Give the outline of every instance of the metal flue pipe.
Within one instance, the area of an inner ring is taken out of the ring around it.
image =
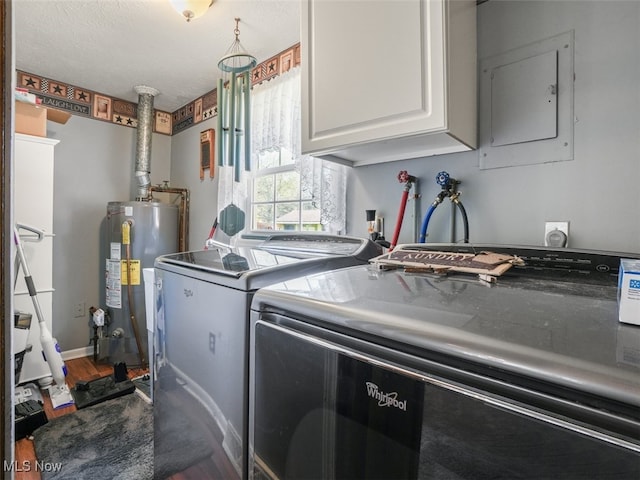
[[[153,97],[159,94],[158,90],[148,86],[140,85],[133,88],[138,94],[137,119],[137,137],[135,167],[135,176],[138,184],[136,200],[141,201],[147,200],[151,197],[150,190],[151,183],[150,174],[151,148],[151,143],[153,128]]]

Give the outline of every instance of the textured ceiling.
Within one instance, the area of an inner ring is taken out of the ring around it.
[[[240,17],[240,40],[244,48],[261,62],[299,42],[299,0],[215,0],[205,15],[188,23],[171,6],[168,0],[13,0],[16,69],[137,103],[136,85],[148,85],[161,91],[153,101],[156,109],[172,112],[215,88],[216,82],[221,75],[216,63],[227,51],[234,39],[235,17]]]

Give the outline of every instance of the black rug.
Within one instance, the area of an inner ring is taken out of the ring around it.
[[[33,432],[37,462],[56,467],[56,471],[41,471],[41,480],[159,480],[186,469],[211,455],[213,450],[210,444],[202,441],[202,427],[177,410],[172,411],[171,415],[161,414],[156,417],[156,435],[163,440],[156,448],[156,461],[154,466],[154,424],[153,407],[135,392],[53,419]],[[166,402],[159,402],[158,408],[162,409]]]
[[[33,433],[36,456],[37,460],[48,466],[59,467],[55,472],[41,471],[41,479],[46,480],[90,479],[95,480],[149,480],[153,478],[153,417],[152,406],[143,400],[137,394],[133,393],[125,396],[104,402],[49,421]]]

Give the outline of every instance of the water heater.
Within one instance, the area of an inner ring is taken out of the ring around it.
[[[148,366],[149,358],[146,321],[145,296],[143,268],[153,268],[155,258],[164,254],[177,252],[179,248],[179,209],[177,205],[151,201],[108,202],[106,222],[107,238],[104,264],[105,272],[105,294],[104,303],[107,309],[109,324],[105,336],[100,342],[100,359],[107,359],[111,363],[125,362],[129,366]]]

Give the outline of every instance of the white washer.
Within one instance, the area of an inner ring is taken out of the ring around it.
[[[380,247],[371,241],[359,238],[311,233],[284,233],[272,236],[251,246],[218,246],[209,249],[162,256],[155,260],[155,307],[156,317],[153,372],[155,444],[154,457],[157,478],[163,478],[199,463],[203,469],[215,470],[213,463],[206,460],[215,452],[223,452],[231,466],[225,471],[208,471],[212,478],[247,478],[248,378],[249,313],[253,294],[260,288],[286,280],[295,289],[297,277],[366,263],[372,258],[382,253]],[[176,440],[171,425],[189,425],[179,430],[186,435],[179,442],[185,449],[183,454],[176,455]]]

